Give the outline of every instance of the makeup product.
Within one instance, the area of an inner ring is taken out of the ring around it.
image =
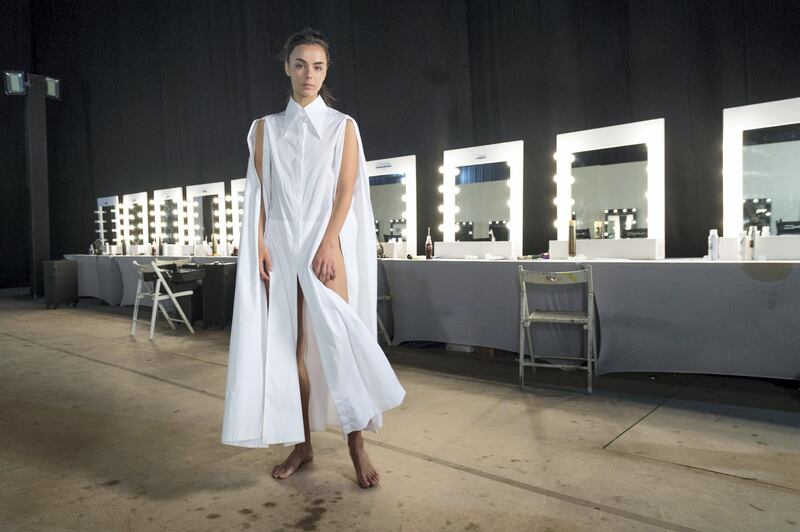
[[[433,247],[432,240],[430,232],[430,226],[428,226],[427,231],[427,235],[426,239],[425,246],[426,259],[432,259],[433,255]]]
[[[568,256],[572,257],[576,256],[576,220],[570,220],[569,223],[568,246]]]
[[[708,255],[710,260],[715,261],[719,260],[719,237],[717,229],[710,229],[708,237]]]
[[[757,252],[757,248],[758,228],[755,226],[750,226],[748,230],[749,249],[748,253],[747,260],[757,260],[758,257]]]

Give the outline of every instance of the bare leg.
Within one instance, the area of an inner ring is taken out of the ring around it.
[[[379,479],[379,474],[372,465],[370,460],[364,448],[364,442],[361,431],[354,431],[348,434],[348,445],[350,454],[355,470],[357,482],[362,488],[368,488],[378,485]],[[340,245],[338,260],[335,266],[336,277],[324,284],[334,291],[346,301],[348,301],[347,282],[346,271]]]
[[[304,360],[305,343],[303,321],[303,311],[304,297],[298,281],[297,294],[298,330],[297,349],[296,354],[301,397],[302,411],[304,426],[305,441],[296,445],[285,461],[275,466],[272,473],[273,478],[284,479],[290,476],[303,464],[313,460],[313,452],[310,439],[310,430],[308,409],[310,390],[310,383]]]

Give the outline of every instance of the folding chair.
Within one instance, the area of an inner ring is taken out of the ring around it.
[[[559,272],[538,272],[525,270],[519,265],[520,303],[519,348],[519,376],[520,388],[524,390],[524,367],[531,367],[534,373],[537,367],[559,368],[563,370],[578,370],[587,372],[587,391],[592,394],[592,379],[596,374],[596,342],[594,320],[594,297],[591,265],[580,270]],[[535,323],[578,325],[586,332],[584,357],[540,355],[535,354],[533,340],[533,327]],[[578,284],[586,284],[586,310],[577,311],[543,310],[539,309],[529,310],[527,284],[555,287]],[[560,364],[537,362],[537,359],[573,361],[573,364]],[[529,359],[526,360],[525,346],[529,352]]]
[[[163,272],[159,265],[174,264],[179,261],[164,261],[154,260],[148,265],[142,265],[135,261],[133,263],[136,267],[139,276],[131,330],[131,336],[135,335],[140,299],[145,298],[152,298],[153,304],[151,312],[149,340],[153,340],[157,311],[160,310],[170,327],[175,330],[175,322],[184,323],[193,335],[194,329],[185,314],[177,298],[193,294],[192,290],[177,292],[172,292],[164,277]],[[170,300],[179,314],[180,318],[171,317],[161,302],[166,300]],[[149,292],[147,283],[155,281],[154,288]],[[162,286],[165,293],[161,293]],[[145,276],[152,278],[147,280]]]

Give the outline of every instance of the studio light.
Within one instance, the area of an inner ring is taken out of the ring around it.
[[[6,95],[11,95],[16,96],[21,95],[25,95],[27,91],[27,81],[25,72],[19,71],[4,71],[4,90]]]
[[[46,85],[47,97],[58,100],[61,100],[61,89],[60,80],[48,77],[45,78]]]

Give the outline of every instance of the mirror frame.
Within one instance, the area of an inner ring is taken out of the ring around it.
[[[113,221],[114,226],[112,230],[115,238],[115,242],[108,242],[109,246],[114,245],[121,244],[122,239],[120,203],[118,196],[108,196],[106,197],[97,198],[97,206],[95,222],[96,226],[99,223],[100,217],[99,213],[103,207],[113,206],[115,219]],[[96,233],[100,232],[100,238],[105,244],[105,238],[104,227],[95,230]]]
[[[149,232],[149,213],[148,196],[147,192],[136,193],[126,194],[122,196],[121,210],[124,217],[128,216],[128,209],[129,205],[140,205],[143,213],[142,221],[143,229],[142,233],[143,239],[143,245],[150,245]],[[123,227],[123,236],[127,241],[128,245],[132,245],[131,239],[130,222],[126,218]]]
[[[439,229],[443,236],[443,242],[455,242],[456,224],[455,180],[458,174],[457,167],[489,163],[506,162],[510,170],[508,183],[509,189],[509,239],[516,255],[521,255],[523,239],[523,187],[524,141],[518,140],[508,142],[448,150],[443,151],[443,165],[439,170],[442,175],[442,184],[440,188],[443,198],[439,209],[443,214],[443,222]]]
[[[553,202],[557,207],[557,218],[554,224],[557,230],[557,240],[567,240],[573,204],[572,187],[574,180],[571,166],[574,161],[574,153],[639,144],[647,144],[647,202],[648,214],[647,218],[648,239],[665,239],[665,148],[664,137],[665,119],[659,118],[649,120],[560,134],[556,136],[556,172],[554,179],[557,185],[557,192]]]
[[[743,134],[748,130],[800,123],[800,97],[723,109],[723,235],[727,237],[736,237],[743,229],[743,219],[742,206],[744,198],[743,159]]]
[[[187,240],[186,225],[186,215],[183,191],[183,187],[174,187],[174,188],[155,190],[153,193],[153,204],[152,215],[155,225],[153,236],[155,238],[162,233],[160,226],[162,219],[161,206],[163,201],[167,200],[171,200],[175,202],[178,210],[178,238],[175,245],[185,245]]]
[[[234,245],[239,246],[241,222],[239,211],[239,207],[236,201],[238,191],[244,194],[246,186],[246,178],[241,178],[239,179],[230,180],[231,191],[230,195],[231,199],[228,207],[231,211],[230,222],[232,223],[231,227],[232,241]]]
[[[193,244],[196,238],[194,225],[194,208],[193,199],[195,196],[216,195],[218,199],[217,206],[218,213],[216,222],[218,231],[216,231],[219,245],[227,244],[226,208],[225,191],[224,181],[204,184],[187,186],[185,189],[185,195],[187,218],[187,240],[189,245]]]
[[[367,161],[366,166],[368,178],[376,175],[405,173],[403,180],[405,187],[405,215],[401,217],[406,219],[406,249],[408,254],[417,255],[417,209],[416,192],[417,186],[416,155],[408,155],[384,159]]]

